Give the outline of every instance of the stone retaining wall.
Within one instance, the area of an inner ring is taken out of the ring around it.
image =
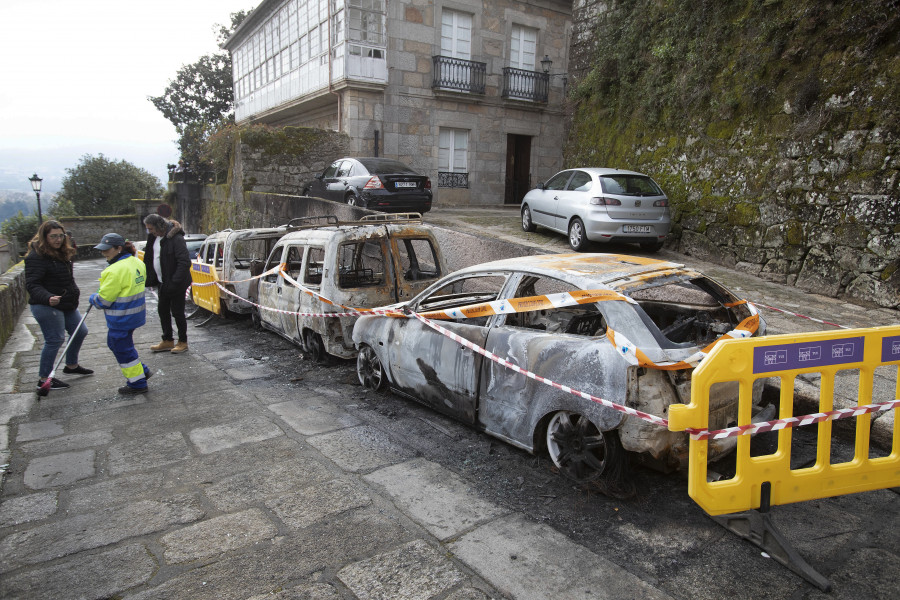
[[[27,303],[27,293],[25,287],[25,275],[24,262],[19,262],[0,276],[0,349],[4,345],[11,334],[21,314]]]

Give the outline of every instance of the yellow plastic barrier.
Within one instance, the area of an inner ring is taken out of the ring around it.
[[[216,283],[218,280],[217,272],[214,266],[197,261],[191,262],[191,271],[192,285],[191,289],[194,304],[220,316],[221,312],[221,306],[219,289]]]
[[[692,375],[690,405],[671,405],[668,418],[670,430],[707,429],[709,421],[709,399],[711,387],[719,382],[739,382],[738,426],[751,425],[752,384],[758,378],[781,377],[780,419],[792,418],[794,381],[798,374],[819,373],[821,384],[819,411],[823,413],[832,411],[835,376],[842,370],[858,370],[858,407],[900,399],[900,326],[874,328],[727,340],[716,345]],[[855,452],[851,461],[831,463],[832,421],[824,420],[818,424],[816,464],[803,468],[791,469],[792,428],[778,428],[778,448],[775,453],[762,456],[750,456],[750,435],[738,436],[736,454],[736,474],[733,479],[707,482],[707,439],[690,439],[689,494],[709,515],[720,515],[759,508],[764,483],[772,505],[784,504],[878,489],[900,486],[900,423],[895,408],[892,449],[889,456],[870,458],[870,429],[872,414],[855,416]],[[897,388],[893,397],[873,398],[874,370],[883,365],[897,365]]]

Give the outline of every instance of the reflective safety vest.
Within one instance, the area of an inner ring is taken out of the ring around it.
[[[110,329],[131,330],[144,325],[146,321],[145,293],[146,268],[144,263],[129,253],[122,253],[100,274],[100,287],[97,293],[91,295],[90,300],[93,305],[105,311],[107,324]]]

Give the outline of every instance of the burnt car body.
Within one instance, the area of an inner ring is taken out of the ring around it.
[[[763,335],[766,327],[754,308],[717,283],[682,265],[645,258],[607,254],[567,254],[523,257],[492,262],[460,270],[439,281],[408,302],[393,307],[425,314],[479,303],[590,290],[606,290],[617,299],[535,311],[494,314],[461,320],[436,321],[449,331],[522,368],[559,383],[613,402],[665,418],[669,404],[690,402],[690,368],[667,370],[631,364],[618,347],[627,339],[657,365],[685,360],[743,323],[753,323],[754,335]],[[581,481],[597,478],[624,460],[623,449],[666,471],[686,465],[688,441],[686,433],[674,432],[584,398],[556,389],[487,359],[414,318],[367,316],[358,319],[352,334],[359,351],[357,366],[360,381],[371,390],[389,386],[395,391],[532,453],[545,449],[565,476]],[[710,429],[737,423],[737,384],[716,388],[711,399]],[[710,459],[723,456],[735,446],[733,438],[710,444]],[[760,401],[762,385],[754,387],[754,401]]]
[[[445,263],[432,228],[422,223],[419,213],[392,215],[369,215],[357,221],[306,227],[286,234],[277,241],[258,273],[267,272],[281,263],[284,270],[259,278],[251,295],[261,306],[275,310],[253,309],[253,319],[261,326],[279,334],[297,344],[314,360],[325,360],[326,354],[342,358],[353,358],[357,352],[350,336],[356,316],[326,317],[290,313],[348,313],[347,308],[370,309],[410,299],[446,273]],[[288,281],[285,275],[334,304],[329,304],[303,291]]]
[[[304,186],[303,195],[339,202],[385,212],[410,211],[425,213],[431,209],[433,195],[429,178],[416,172],[408,166],[396,160],[378,157],[340,158]]]

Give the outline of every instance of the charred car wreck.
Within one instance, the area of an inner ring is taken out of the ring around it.
[[[566,254],[522,257],[476,265],[444,277],[407,302],[392,307],[436,318],[459,315],[456,309],[487,302],[506,301],[517,306],[516,312],[469,311],[470,318],[439,321],[445,329],[528,371],[599,398],[665,418],[670,404],[690,402],[690,376],[704,349],[724,335],[737,331],[742,337],[765,335],[765,324],[753,307],[701,273],[674,263],[631,256],[606,254]],[[372,389],[389,388],[532,453],[545,450],[563,475],[578,481],[589,481],[620,470],[627,451],[666,471],[686,465],[688,437],[545,384],[488,359],[414,318],[363,316],[355,324],[352,337],[358,349],[357,368],[361,383]],[[710,429],[716,429],[737,424],[738,389],[736,384],[717,387],[710,401]],[[734,447],[734,438],[710,445],[710,460],[724,455]],[[583,294],[587,289],[600,300],[568,305],[558,299]],[[754,405],[760,403],[762,381],[754,389]],[[531,311],[530,298],[541,308]],[[640,352],[623,352],[627,346]]]

